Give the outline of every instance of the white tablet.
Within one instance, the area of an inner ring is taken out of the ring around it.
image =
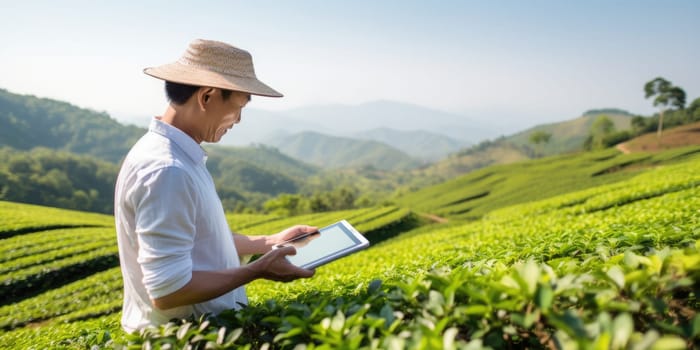
[[[346,221],[343,220],[328,226],[324,227],[313,233],[308,233],[274,247],[277,248],[290,245],[296,247],[296,255],[288,255],[286,258],[293,264],[300,267],[309,269],[314,268],[368,247],[370,243],[359,232]]]

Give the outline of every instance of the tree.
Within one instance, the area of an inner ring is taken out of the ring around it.
[[[605,138],[614,132],[615,128],[613,121],[608,117],[604,115],[599,115],[593,122],[591,128],[590,134],[584,142],[584,149],[588,150],[592,150],[605,148]]]
[[[662,133],[664,112],[668,106],[678,109],[683,109],[685,105],[686,95],[684,90],[671,84],[672,83],[661,77],[658,77],[646,83],[644,87],[645,94],[645,98],[655,97],[653,103],[654,107],[659,106],[660,110],[658,127],[657,132],[657,138],[660,139]]]
[[[530,134],[529,139],[530,142],[536,145],[542,144],[546,144],[550,141],[552,134],[541,130],[534,132]],[[539,153],[543,153],[541,149]]]
[[[692,101],[688,107],[686,111],[687,111],[687,115],[691,122],[692,121],[696,121],[700,120],[700,97]]]

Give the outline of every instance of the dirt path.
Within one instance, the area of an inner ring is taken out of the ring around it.
[[[617,149],[624,154],[628,154],[631,153],[631,152],[625,143],[621,143],[617,145],[616,144],[616,149]]]
[[[433,214],[422,213],[420,215],[438,223],[447,223],[448,221],[448,219],[437,216]]]

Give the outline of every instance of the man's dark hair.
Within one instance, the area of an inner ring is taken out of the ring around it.
[[[186,103],[191,97],[200,87],[192,85],[178,83],[169,81],[165,81],[165,88],[167,100],[171,102],[178,105],[182,105]],[[221,89],[222,97],[225,101],[231,96],[232,92],[231,90]]]

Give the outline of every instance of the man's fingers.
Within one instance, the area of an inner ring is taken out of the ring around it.
[[[317,231],[319,229],[315,226],[303,225],[297,225],[292,227],[292,231],[297,233],[298,234],[305,233],[309,233]]]
[[[277,249],[278,252],[284,256],[291,255],[296,255],[296,249],[294,246],[288,245],[289,246],[285,246],[279,249]]]
[[[315,273],[315,269],[306,269],[300,268],[301,271],[300,276],[304,278],[308,278],[313,276]]]

